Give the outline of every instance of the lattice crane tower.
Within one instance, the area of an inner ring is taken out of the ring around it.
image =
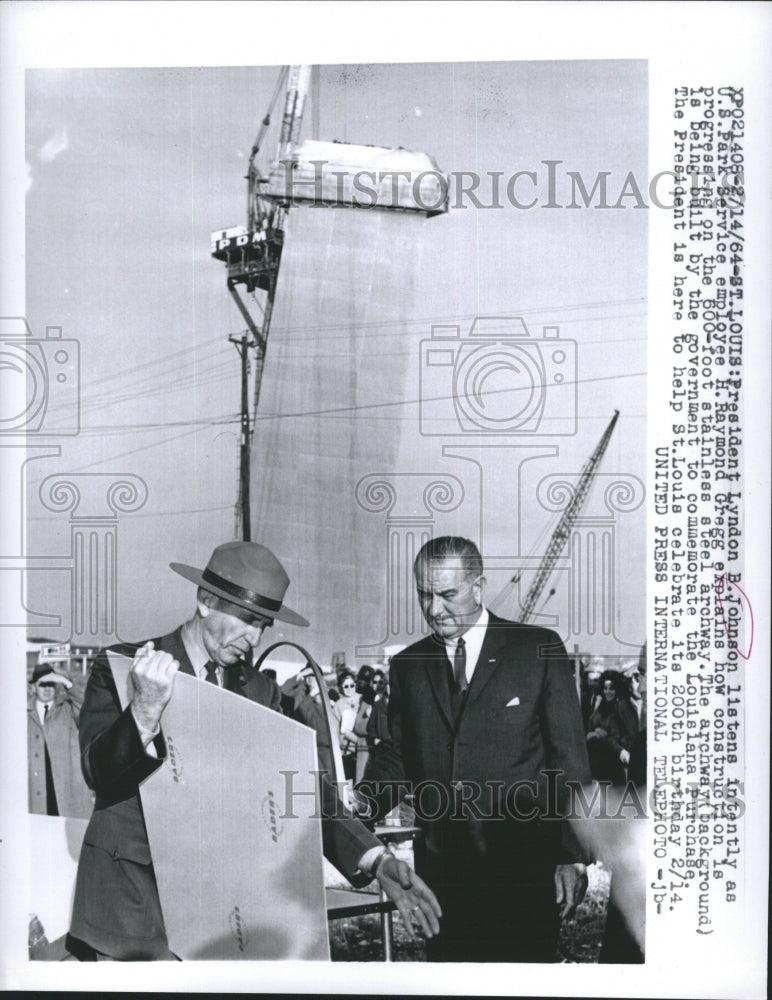
[[[534,579],[520,607],[520,613],[516,620],[520,623],[527,623],[534,611],[542,592],[553,572],[558,559],[566,544],[593,482],[593,477],[602,459],[614,430],[620,412],[616,409],[612,418],[594,451],[580,471],[577,488],[570,502],[562,514],[552,535],[547,549]],[[506,593],[519,583],[521,573],[517,573],[491,604],[499,606],[503,603]]]

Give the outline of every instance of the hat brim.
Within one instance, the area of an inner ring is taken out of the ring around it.
[[[282,606],[278,611],[270,610],[250,601],[242,600],[230,593],[204,580],[202,570],[184,564],[170,563],[170,568],[179,575],[232,604],[272,619],[276,619],[290,624],[302,627],[309,627],[309,622],[303,617],[288,607]]]

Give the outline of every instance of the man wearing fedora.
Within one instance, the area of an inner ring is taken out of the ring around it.
[[[27,711],[28,727],[28,793],[29,811],[36,814],[82,818],[90,817],[93,806],[93,796],[84,781],[81,769],[78,739],[78,717],[80,702],[71,680],[51,663],[41,663],[35,666],[31,679],[33,692],[28,701]]]
[[[282,565],[267,548],[251,542],[232,542],[217,547],[204,571],[182,564],[170,563],[172,569],[198,586],[194,616],[170,634],[135,646],[118,646],[113,651],[134,657],[130,673],[134,694],[131,702],[123,712],[106,655],[98,657],[92,669],[80,718],[80,740],[84,776],[96,795],[95,809],[87,830],[79,863],[68,948],[83,959],[146,960],[175,959],[168,946],[139,793],[139,784],[159,767],[167,754],[161,718],[171,698],[177,670],[193,675],[280,712],[280,690],[273,679],[251,668],[263,631],[277,620],[304,627],[310,623],[282,603],[290,581]],[[433,893],[405,863],[398,860],[354,817],[342,818],[333,786],[323,787],[323,852],[355,886],[375,878],[397,906],[408,929],[415,922],[428,938],[437,933],[440,910]]]

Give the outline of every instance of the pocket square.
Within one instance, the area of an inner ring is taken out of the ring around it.
[[[517,706],[521,703],[519,697],[516,696],[510,700],[505,707],[510,707]]]

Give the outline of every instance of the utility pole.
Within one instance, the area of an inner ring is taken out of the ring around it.
[[[250,491],[250,427],[248,385],[249,348],[256,346],[246,331],[240,336],[230,335],[228,339],[235,345],[241,360],[241,412],[240,416],[241,436],[240,445],[239,510],[242,540],[251,542]]]

